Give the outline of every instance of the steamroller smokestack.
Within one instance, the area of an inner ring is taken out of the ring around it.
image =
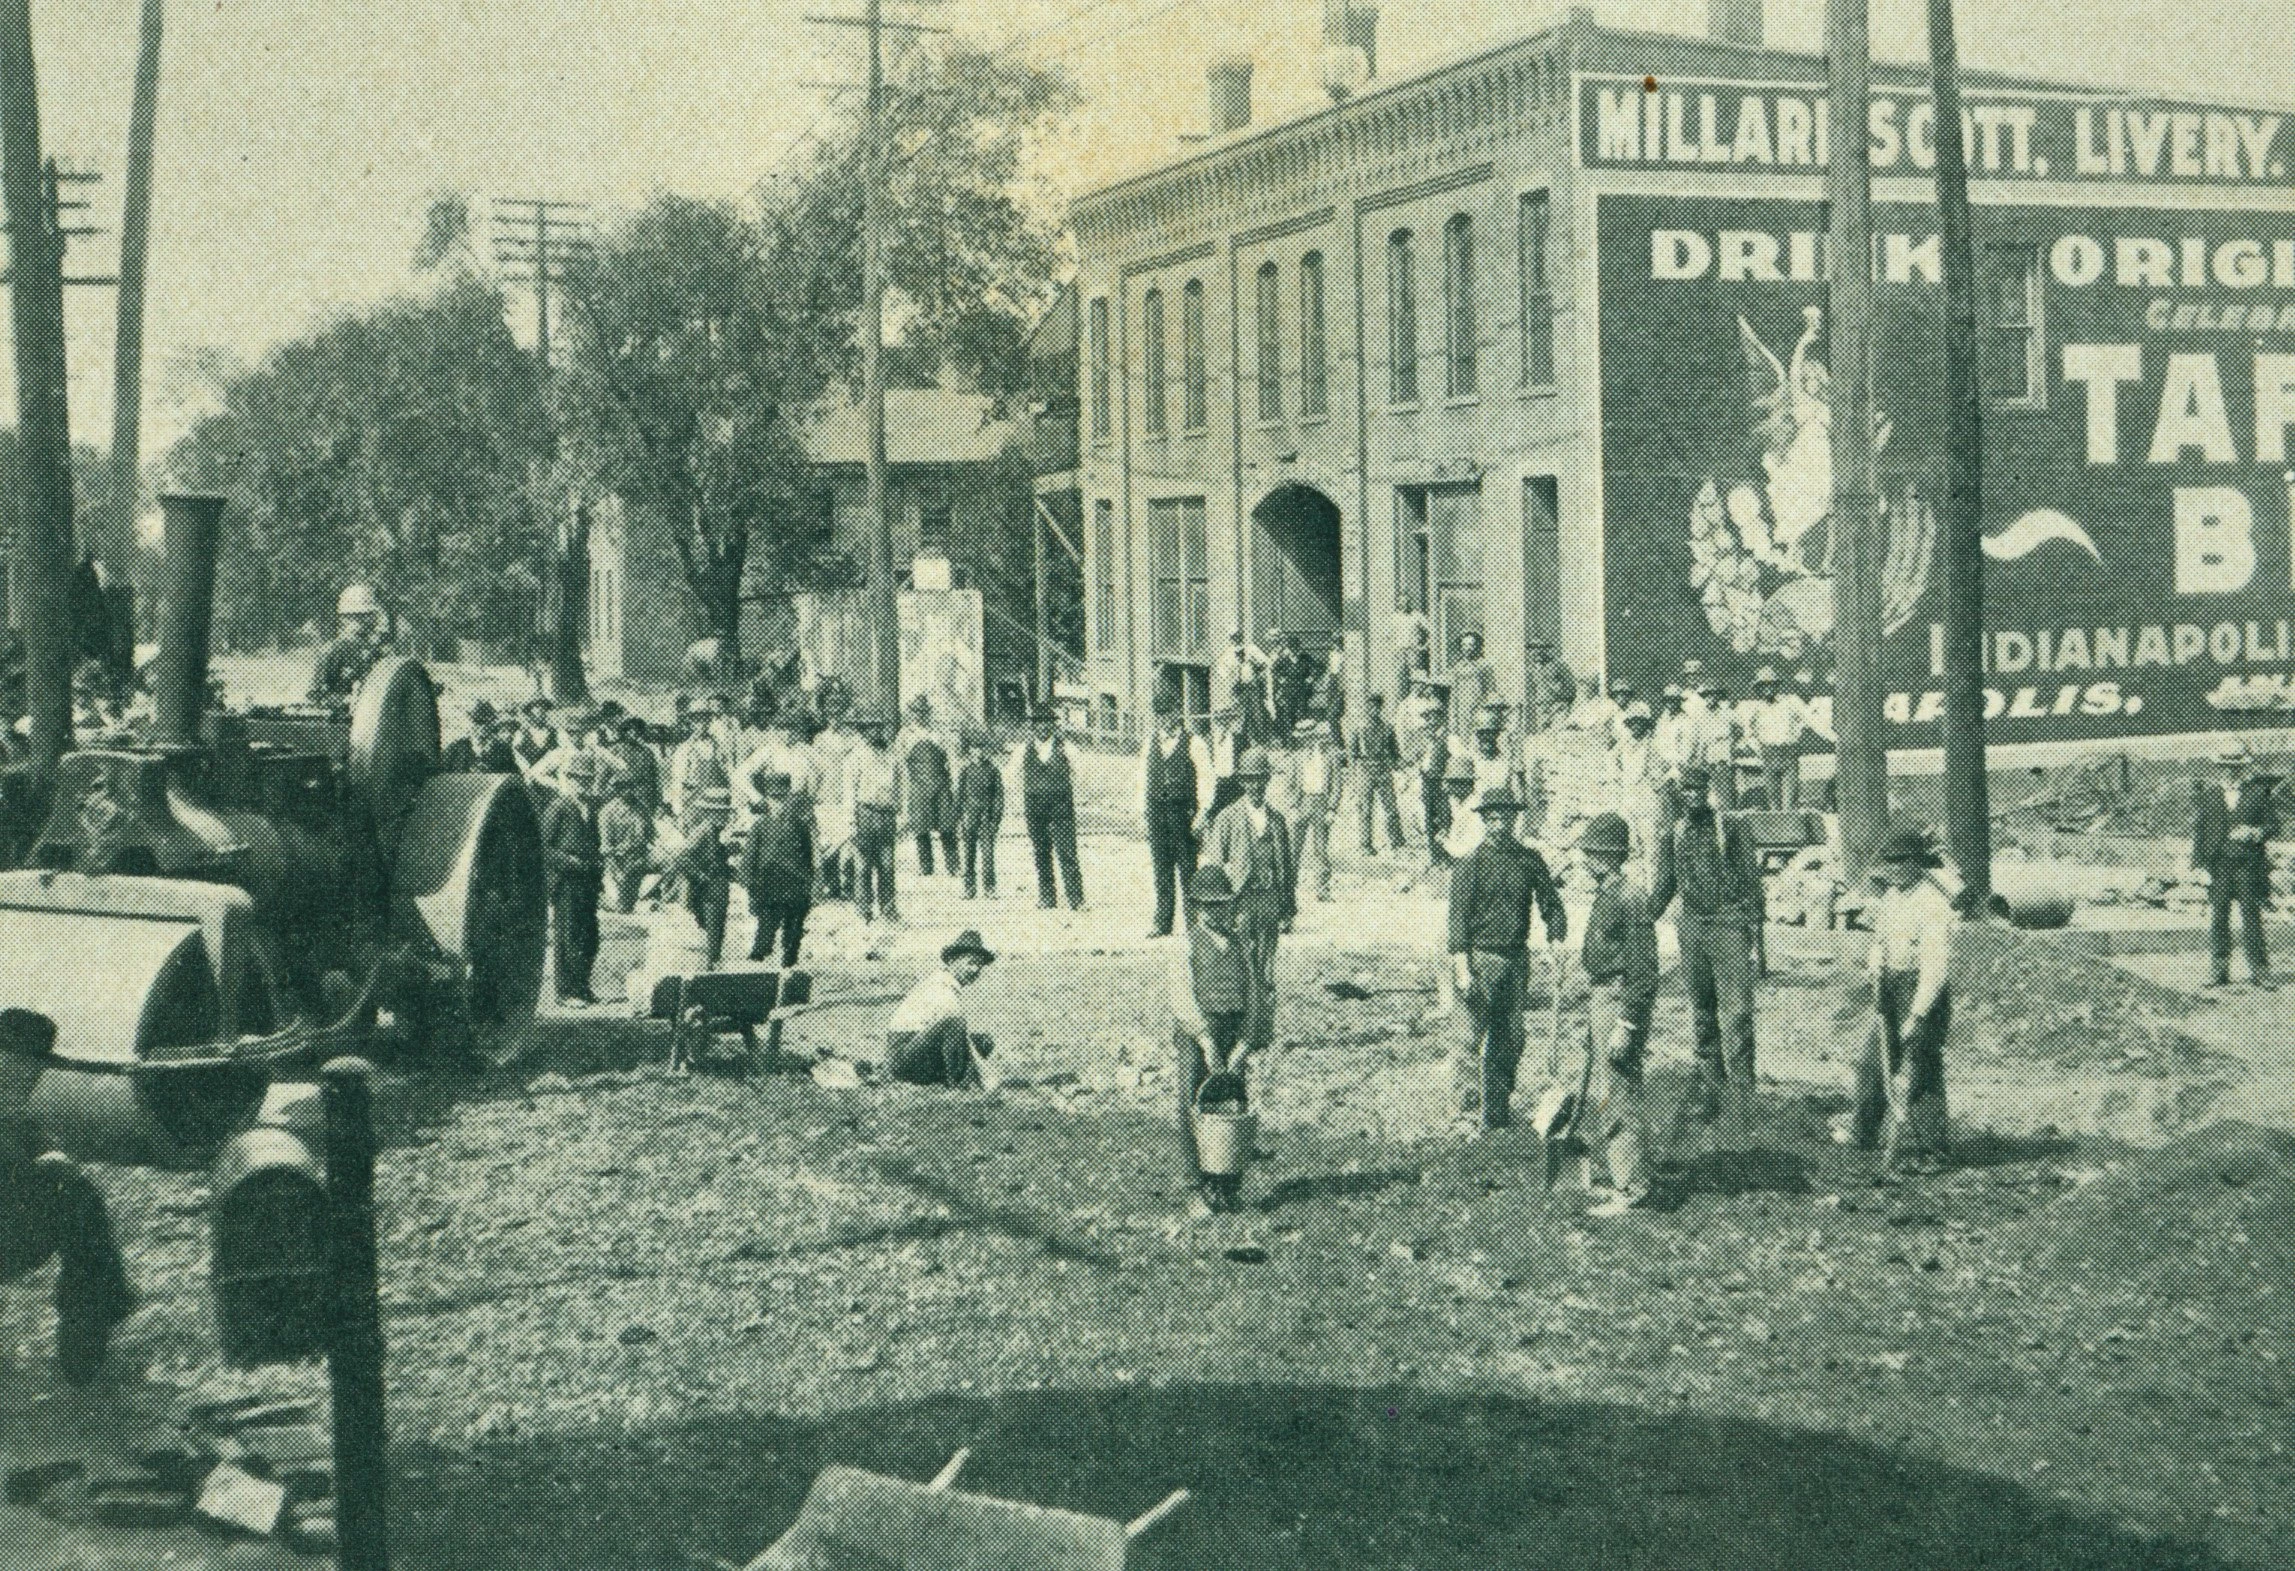
[[[1207,68],[1208,112],[1207,132],[1210,137],[1219,137],[1248,127],[1251,121],[1251,97],[1253,62],[1248,56],[1235,55],[1214,59]]]
[[[155,719],[154,740],[160,746],[196,746],[200,740],[200,723],[207,699],[212,616],[220,520],[226,501],[220,496],[172,494],[160,497],[163,516],[163,577],[154,680]]]

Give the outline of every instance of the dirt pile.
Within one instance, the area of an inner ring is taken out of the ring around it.
[[[2002,1232],[2001,1242],[2034,1272],[2180,1298],[2220,1297],[2250,1300],[2261,1291],[2283,1291],[2295,1278],[2295,1135],[2225,1120],[2137,1156]]]
[[[2227,1062],[2182,1030],[2192,1005],[2187,997],[2132,975],[2099,954],[2092,939],[2077,933],[2029,933],[1991,924],[1966,924],[1957,934],[1953,968],[1954,1019],[1951,1050],[2011,1061],[2052,1064],[2067,1068],[2108,1068],[2151,1078],[2187,1078]]]

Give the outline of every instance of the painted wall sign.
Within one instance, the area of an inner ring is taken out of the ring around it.
[[[1985,206],[1977,212],[1988,407],[1984,488],[1991,700],[2000,741],[2051,740],[2213,729],[2227,708],[2295,703],[2295,213]],[[1731,674],[1739,691],[1759,664],[1828,666],[1832,629],[1830,340],[1819,268],[1822,209],[1806,202],[1607,195],[1597,205],[1608,650],[1617,670],[1661,681],[1691,655]],[[1934,545],[1945,439],[1934,209],[1882,203],[1875,211],[1877,434],[1886,542],[1888,713],[1904,746],[1934,743],[1941,711]]]

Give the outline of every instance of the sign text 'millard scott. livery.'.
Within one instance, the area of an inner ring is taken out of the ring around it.
[[[2295,213],[2251,207],[1998,206],[1977,209],[1986,407],[1984,494],[1990,712],[2000,741],[2070,740],[2216,729],[2226,710],[2295,699]],[[1694,654],[1743,682],[1757,664],[1829,664],[1833,617],[1829,338],[1823,281],[1824,211],[1817,201],[1607,193],[1596,198],[1607,649],[1621,673],[1658,678]],[[1885,549],[1887,712],[1903,745],[1933,744],[1941,712],[1935,507],[1942,490],[1944,439],[1937,234],[1933,204],[1875,204],[1877,415]],[[2251,128],[2244,146],[2272,155],[2282,132]]]

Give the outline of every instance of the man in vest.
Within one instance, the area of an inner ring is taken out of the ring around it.
[[[599,944],[598,915],[604,872],[598,817],[602,794],[601,771],[595,759],[580,753],[567,762],[561,774],[572,795],[553,795],[541,825],[555,950],[555,983],[560,1002],[581,1008],[596,1001],[592,992],[592,972]]]
[[[1146,830],[1155,892],[1155,919],[1151,938],[1172,934],[1178,898],[1190,890],[1196,863],[1195,823],[1199,809],[1210,793],[1213,770],[1209,748],[1186,730],[1174,694],[1159,691],[1154,701],[1156,728],[1147,745],[1143,765],[1143,795]]]
[[[1024,814],[1036,865],[1040,908],[1056,909],[1060,885],[1064,883],[1072,910],[1085,909],[1078,853],[1072,761],[1059,734],[1056,711],[1049,705],[1039,705],[1032,713],[1033,735],[1019,746],[1017,764]],[[1054,871],[1055,859],[1059,865],[1057,882]]]
[[[1484,1131],[1506,1126],[1524,1037],[1523,1015],[1531,913],[1535,903],[1550,944],[1560,944],[1566,936],[1568,920],[1544,858],[1517,838],[1513,830],[1521,804],[1510,787],[1502,784],[1483,791],[1478,807],[1485,827],[1484,839],[1455,868],[1449,900],[1448,945],[1457,989],[1467,1002],[1472,1028],[1453,1067],[1461,1115],[1477,1115]]]
[[[2234,741],[2218,754],[2220,781],[2196,788],[2192,867],[2206,876],[2209,889],[2212,986],[2229,985],[2232,908],[2239,909],[2242,943],[2251,980],[2258,988],[2271,988],[2261,911],[2268,897],[2271,866],[2267,845],[2281,825],[2272,801],[2274,780],[2252,775],[2253,757],[2243,743]]]
[[[1297,855],[1288,822],[1267,801],[1272,768],[1265,750],[1254,747],[1245,752],[1236,770],[1245,794],[1215,817],[1204,851],[1209,864],[1220,867],[1235,895],[1235,926],[1251,965],[1252,990],[1246,1036],[1253,1049],[1264,1049],[1272,1040],[1273,991],[1272,962],[1280,933],[1288,928],[1296,913]]]
[[[1662,916],[1677,894],[1681,903],[1676,918],[1682,973],[1692,1004],[1695,1034],[1697,1115],[1710,1126],[1720,1115],[1726,1094],[1733,1126],[1726,1134],[1751,1135],[1755,1074],[1755,989],[1760,931],[1766,912],[1759,849],[1736,821],[1717,814],[1710,796],[1712,776],[1705,765],[1692,763],[1681,772],[1678,821],[1661,846],[1650,906],[1653,919]]]
[[[1403,762],[1398,734],[1385,716],[1383,696],[1373,693],[1366,698],[1367,714],[1352,739],[1350,752],[1360,775],[1359,814],[1362,850],[1366,856],[1378,855],[1374,834],[1378,812],[1383,810],[1385,830],[1390,848],[1399,852],[1406,844],[1393,778]]]
[[[1189,922],[1173,954],[1169,991],[1172,1013],[1178,1140],[1184,1180],[1198,1191],[1190,1210],[1199,1216],[1233,1208],[1238,1180],[1208,1181],[1201,1169],[1193,1118],[1196,1097],[1209,1075],[1244,1076],[1251,1048],[1245,1036],[1252,993],[1252,974],[1248,956],[1234,926],[1233,891],[1223,867],[1208,866],[1197,875],[1189,899]]]
[[[937,838],[948,875],[953,878],[959,873],[952,769],[949,751],[934,726],[930,698],[919,693],[909,704],[911,722],[900,749],[901,815],[907,829],[914,835],[921,877],[935,873],[935,843]]]

